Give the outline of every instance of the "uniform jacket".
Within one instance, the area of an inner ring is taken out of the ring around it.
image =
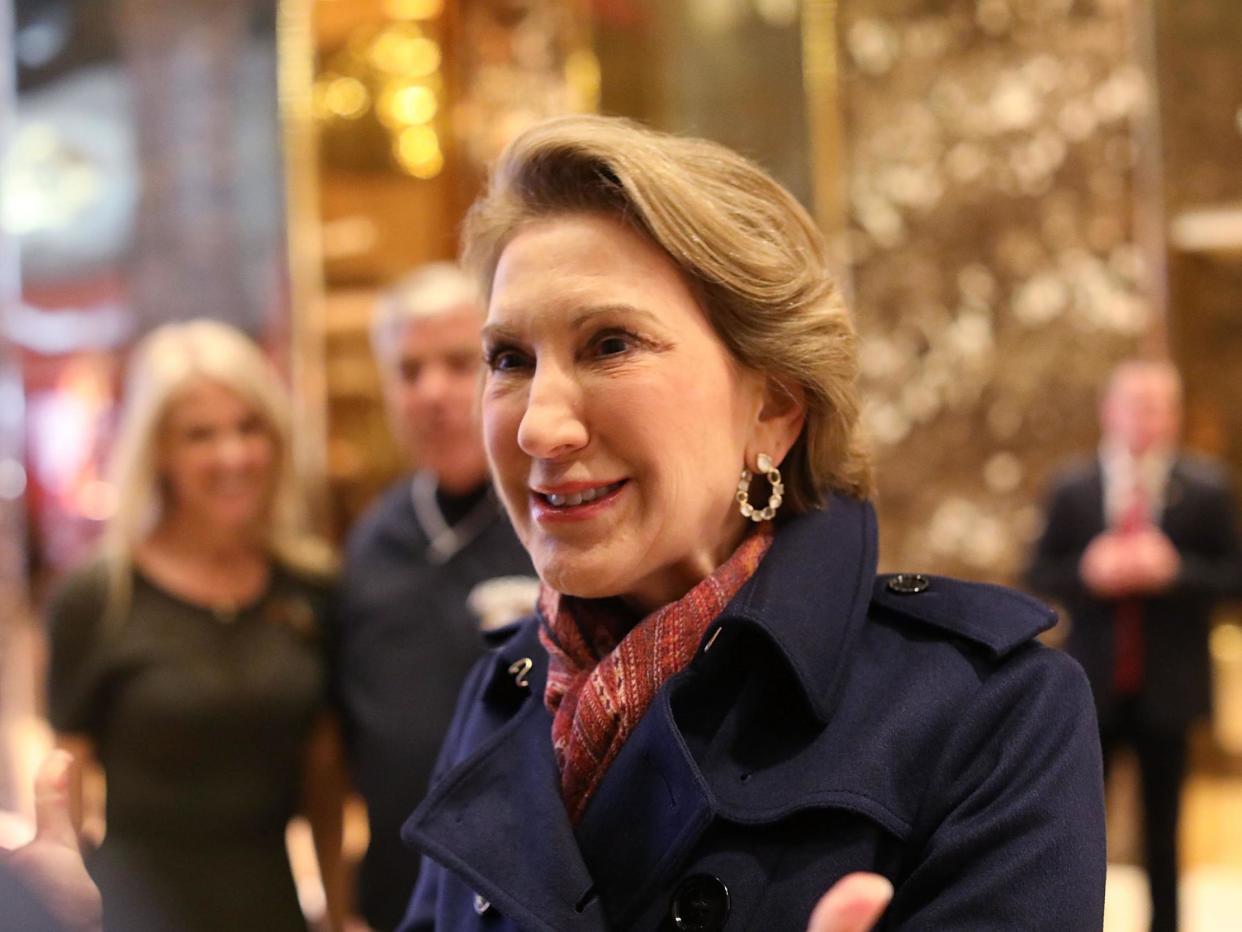
[[[1235,526],[1234,506],[1223,471],[1207,461],[1180,456],[1171,467],[1159,524],[1181,557],[1181,570],[1173,588],[1164,595],[1143,600],[1144,677],[1138,699],[1140,712],[1151,727],[1172,732],[1182,731],[1195,718],[1209,714],[1211,681],[1208,645],[1211,612],[1216,601],[1239,590],[1242,579],[1242,555]],[[1027,576],[1031,588],[1062,603],[1071,621],[1066,648],[1082,665],[1092,685],[1101,721],[1109,721],[1117,705],[1113,694],[1115,601],[1092,596],[1080,579],[1078,565],[1087,544],[1106,527],[1102,468],[1097,459],[1068,469],[1055,483],[1047,509],[1045,529],[1039,538]]]
[[[477,619],[466,604],[474,586],[494,577],[534,574],[530,562],[497,502],[492,519],[471,541],[444,563],[434,564],[427,559],[428,538],[416,520],[408,477],[394,484],[358,522],[348,538],[337,620],[334,685],[342,710],[354,780],[367,804],[371,841],[359,871],[359,904],[369,923],[379,930],[393,929],[400,920],[417,875],[419,858],[401,843],[399,832],[404,819],[424,796],[437,753],[451,720],[461,683],[486,648]]]
[[[783,526],[758,570],[709,629],[691,666],[666,682],[605,776],[576,829],[565,815],[550,740],[550,716],[542,700],[547,660],[537,641],[537,618],[523,623],[509,641],[477,666],[467,682],[428,797],[405,824],[402,837],[428,855],[402,929],[470,930],[741,929],[802,932],[819,897],[844,874],[861,869],[883,873],[897,886],[883,928],[1099,930],[1102,922],[1105,846],[1099,746],[1087,683],[1073,661],[1030,640],[1052,622],[1052,612],[1029,597],[999,588],[912,575],[877,578],[875,515],[868,504],[835,498],[823,512],[796,517]]]

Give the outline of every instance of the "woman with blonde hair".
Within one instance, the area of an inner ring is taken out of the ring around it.
[[[264,356],[248,337],[220,322],[197,320],[162,326],[144,338],[133,353],[112,465],[117,506],[104,531],[99,557],[66,579],[50,604],[49,710],[59,740],[87,769],[97,762],[106,780],[105,837],[88,864],[103,893],[106,927],[129,930],[305,930],[285,851],[285,825],[302,808],[311,818],[332,915],[339,916],[340,805],[343,787],[335,725],[326,711],[327,662],[324,651],[333,557],[328,546],[310,532],[292,469],[286,394]]]
[[[569,116],[532,127],[507,147],[465,226],[465,257],[488,295],[482,411],[486,449],[495,485],[544,585],[536,612],[468,678],[428,796],[402,831],[426,856],[403,929],[852,930],[871,926],[927,929],[1100,928],[1105,858],[1099,751],[1087,685],[1075,664],[1033,640],[1054,615],[1033,599],[1005,590],[912,573],[876,575],[877,531],[855,387],[856,339],[813,223],[794,199],[753,163],[714,143],[663,135],[617,119]]]

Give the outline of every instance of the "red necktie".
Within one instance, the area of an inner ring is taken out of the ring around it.
[[[1141,599],[1128,597],[1119,601],[1115,610],[1114,643],[1114,689],[1118,695],[1129,696],[1137,694],[1141,687],[1144,662],[1144,646],[1142,624],[1143,608]],[[1146,496],[1141,483],[1136,481],[1131,490],[1129,499],[1116,527],[1117,532],[1124,536],[1133,535],[1148,525],[1149,517]]]

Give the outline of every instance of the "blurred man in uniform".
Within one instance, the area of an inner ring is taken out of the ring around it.
[[[477,414],[483,310],[475,284],[453,264],[437,263],[419,268],[380,297],[372,328],[373,349],[382,374],[387,408],[415,471],[390,487],[352,529],[347,541],[339,618],[337,690],[343,709],[354,782],[367,804],[371,838],[358,877],[358,910],[377,931],[394,929],[404,912],[417,875],[419,858],[400,841],[399,828],[424,795],[437,751],[453,713],[458,690],[471,665],[485,649],[479,614],[490,614],[506,621],[532,611],[536,590],[532,566],[490,488]]]
[[[1083,665],[1094,691],[1106,764],[1111,752],[1123,742],[1137,754],[1142,788],[1146,858],[1152,900],[1152,930],[1174,930],[1177,925],[1177,834],[1188,728],[1210,712],[1209,624],[1215,602],[1238,591],[1242,565],[1233,502],[1225,475],[1218,465],[1178,452],[1182,386],[1176,370],[1167,362],[1132,360],[1120,364],[1111,375],[1099,407],[1102,436],[1098,457],[1064,471],[1055,484],[1027,578],[1032,588],[1062,603],[1071,621],[1065,648]]]

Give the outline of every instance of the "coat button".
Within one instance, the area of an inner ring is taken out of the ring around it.
[[[491,908],[490,902],[480,894],[475,893],[473,897],[473,907],[476,914],[483,917]]]
[[[929,588],[930,582],[925,575],[914,573],[901,573],[895,575],[888,580],[886,586],[893,593],[906,595],[920,593]]]
[[[690,932],[713,932],[724,928],[730,909],[729,893],[724,883],[717,877],[707,874],[696,874],[683,879],[675,890],[670,905],[670,916],[675,929]]]

